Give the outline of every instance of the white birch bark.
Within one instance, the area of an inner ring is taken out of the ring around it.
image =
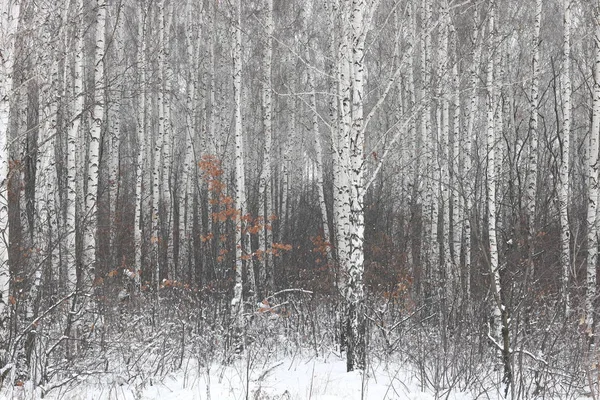
[[[490,259],[489,263],[492,281],[492,287],[494,298],[492,305],[493,325],[495,329],[494,334],[494,338],[499,342],[501,335],[501,310],[500,290],[501,286],[500,281],[496,227],[496,163],[495,145],[496,143],[495,128],[495,106],[494,101],[496,98],[494,84],[494,58],[490,53],[486,69],[486,85],[487,91],[486,102],[487,132],[486,137],[487,155],[487,173],[486,180],[487,188],[489,247]],[[489,20],[489,26],[490,43],[494,40],[493,35],[494,29],[494,14],[488,16]]]
[[[364,81],[365,77],[364,70],[365,38],[368,27],[366,23],[368,10],[366,1],[358,0],[353,0],[351,18],[351,71],[352,76],[351,87],[352,102],[351,106],[350,155],[350,223],[350,256],[348,268],[348,280],[346,298],[348,310],[348,348],[347,367],[348,371],[356,369],[364,370],[366,366],[366,357],[363,274],[364,270],[364,189],[365,185],[364,170],[364,142],[363,117]]]
[[[435,111],[435,127],[431,125],[428,152],[431,158],[430,163],[429,189],[427,194],[430,205],[430,219],[429,223],[430,245],[429,263],[430,269],[429,284],[432,291],[436,291],[441,288],[440,276],[442,264],[440,257],[440,247],[438,230],[439,226],[440,198],[441,193],[440,186],[441,176],[439,142],[441,136],[442,126],[442,107],[438,106]]]
[[[333,206],[332,210],[333,224],[333,231],[335,256],[337,260],[335,281],[337,290],[340,295],[345,294],[345,277],[341,263],[348,251],[345,245],[345,227],[343,221],[344,216],[349,214],[349,210],[345,210],[345,204],[350,204],[344,200],[346,193],[342,186],[342,141],[339,136],[342,131],[342,101],[339,97],[342,79],[341,61],[342,55],[340,50],[342,37],[344,33],[340,10],[339,0],[329,0],[327,4],[328,8],[328,22],[334,29],[334,33],[331,37],[330,43],[330,56],[332,60],[330,67],[331,75],[335,78],[330,81],[330,89],[331,94],[329,104],[331,124],[333,126],[330,144],[331,155],[333,160]],[[344,346],[343,329],[343,310],[336,310],[336,324],[339,328],[340,335],[338,344]]]
[[[8,178],[9,170],[8,166],[9,156],[8,131],[9,127],[9,117],[13,87],[13,78],[12,80],[14,58],[15,38],[17,32],[20,10],[20,2],[14,1],[4,1],[0,6],[0,47],[3,53],[0,59],[0,236],[0,338],[4,340],[7,336],[5,330],[9,328],[5,323],[9,308],[10,282],[10,273],[8,255],[9,234],[8,213]]]
[[[76,230],[77,208],[79,186],[78,182],[83,180],[77,164],[79,148],[83,147],[80,139],[82,115],[84,110],[83,64],[84,52],[83,27],[77,27],[76,31],[73,73],[73,88],[74,102],[72,110],[71,124],[68,129],[66,160],[67,165],[66,214],[64,225],[64,238],[62,249],[67,271],[66,282],[67,293],[73,292],[77,286]],[[83,10],[83,0],[77,2],[76,12]]]
[[[110,250],[108,260],[113,266],[116,262],[116,248],[115,239],[117,228],[117,218],[116,214],[120,183],[120,170],[121,116],[125,75],[124,62],[124,37],[126,33],[124,27],[124,4],[120,1],[114,2],[110,8],[115,25],[112,30],[112,54],[115,61],[107,68],[108,76],[107,81],[112,78],[111,90],[104,90],[109,101],[105,106],[109,125],[105,140],[109,142],[108,163],[109,219]]]
[[[444,288],[444,298],[448,301],[452,291],[453,282],[450,250],[452,244],[450,236],[450,172],[449,168],[450,164],[449,147],[450,125],[449,100],[450,95],[449,90],[450,87],[448,62],[449,18],[448,2],[443,0],[441,5],[440,14],[440,31],[438,55],[438,73],[440,77],[439,88],[439,97],[441,104],[440,142],[438,159],[440,168],[440,182],[441,196],[443,232],[442,243],[443,254],[441,258],[440,275],[445,278],[445,282],[442,284]],[[437,225],[437,219],[431,229],[436,229]]]
[[[599,186],[598,185],[598,137],[600,130],[600,24],[597,24],[594,34],[595,51],[593,101],[592,126],[588,141],[589,147],[586,155],[587,161],[588,200],[587,211],[587,261],[585,305],[586,331],[591,341],[596,322],[594,318],[594,302],[596,295],[596,274],[598,250],[598,243],[596,219]],[[596,18],[600,17],[596,14]]]
[[[163,275],[167,278],[172,278],[172,273],[173,257],[172,253],[173,247],[173,211],[171,195],[172,152],[174,139],[172,125],[172,100],[171,95],[173,71],[172,70],[170,56],[170,35],[173,18],[173,0],[165,5],[164,9],[166,13],[164,17],[164,29],[161,29],[162,35],[162,39],[161,43],[163,55],[161,69],[164,92],[162,97],[163,103],[162,173],[161,210],[161,226],[163,230],[163,237],[162,237],[165,254],[165,262]]]
[[[425,103],[421,117],[420,125],[421,133],[421,141],[424,154],[423,160],[424,190],[423,207],[423,242],[425,244],[422,255],[422,262],[424,269],[421,273],[421,278],[418,284],[424,286],[418,290],[422,293],[425,288],[425,281],[429,278],[430,271],[436,266],[431,262],[435,257],[434,251],[437,249],[437,230],[432,231],[433,195],[432,197],[433,183],[432,175],[434,168],[433,161],[434,157],[433,154],[434,146],[432,137],[431,115],[432,111],[431,100],[431,34],[430,30],[431,24],[431,0],[426,0],[422,2],[421,17],[422,23],[421,46],[421,101]]]
[[[534,247],[535,229],[536,195],[537,184],[538,162],[538,119],[539,97],[539,82],[540,68],[539,64],[540,52],[540,34],[542,11],[542,0],[536,0],[536,10],[534,26],[531,93],[530,115],[529,128],[529,168],[527,172],[526,195],[527,228],[528,236],[527,240],[528,246],[528,263],[527,274],[533,274],[534,264],[533,256],[535,251]]]
[[[142,218],[144,213],[142,188],[144,160],[146,153],[146,90],[146,42],[145,37],[147,20],[148,16],[145,10],[146,3],[142,0],[137,8],[138,24],[137,69],[139,77],[139,93],[137,107],[137,148],[135,186],[134,231],[135,253],[135,286],[138,291],[141,284],[142,262]]]
[[[456,30],[453,24],[451,24],[451,44],[454,60],[452,68],[452,90],[453,122],[452,163],[451,189],[452,203],[452,236],[451,240],[452,250],[451,266],[452,270],[453,284],[456,285],[458,281],[461,252],[462,234],[462,230],[464,214],[464,210],[462,202],[462,192],[460,188],[462,184],[460,180],[460,162],[461,156],[460,152],[461,136],[461,119],[460,92],[459,59],[457,52],[458,39]],[[453,291],[457,295],[456,290]]]
[[[235,275],[234,294],[231,304],[232,309],[231,313],[233,326],[238,330],[239,335],[244,324],[243,317],[243,226],[242,218],[245,205],[244,170],[243,154],[242,107],[242,46],[241,23],[241,0],[236,0],[233,4],[233,25],[231,30],[232,34],[233,58],[233,79],[234,97],[235,119],[234,123],[235,141],[235,170],[236,184],[235,207],[237,212],[235,222],[236,226],[235,241]]]
[[[500,353],[504,368],[503,381],[506,385],[507,391],[512,381],[510,358],[509,322],[507,309],[503,301],[497,239],[497,206],[496,201],[497,179],[497,140],[496,133],[497,125],[496,110],[501,116],[501,109],[496,102],[500,99],[496,93],[494,77],[495,65],[500,57],[494,57],[491,49],[487,62],[486,79],[487,97],[486,112],[487,124],[486,122],[487,171],[486,181],[487,191],[488,227],[489,247],[489,265],[493,298],[492,303],[492,311],[494,330],[492,334],[495,342],[500,346],[496,349]],[[492,0],[488,17],[489,43],[496,44],[495,22],[495,1]]]
[[[467,123],[463,146],[464,150],[463,157],[464,173],[466,177],[465,184],[465,207],[464,230],[464,277],[465,303],[469,304],[471,293],[471,219],[473,200],[476,194],[474,188],[470,183],[474,178],[474,172],[472,166],[472,144],[474,137],[474,125],[479,103],[479,97],[478,93],[479,83],[479,73],[481,60],[482,46],[482,39],[479,30],[479,25],[477,7],[474,11],[473,36],[473,59],[470,71],[470,92],[469,101],[467,109]]]
[[[334,213],[337,229],[337,237],[336,244],[340,269],[342,295],[347,291],[348,262],[350,253],[350,177],[348,168],[350,164],[350,138],[352,113],[351,106],[351,79],[350,72],[351,60],[349,31],[347,33],[348,19],[346,7],[341,7],[340,36],[337,58],[338,88],[339,104],[338,108],[339,116],[339,132],[335,139],[336,151],[334,162]]]
[[[179,257],[177,270],[180,270],[180,276],[185,276],[184,270],[187,270],[189,260],[193,250],[192,244],[193,240],[191,231],[193,227],[193,184],[191,175],[192,167],[194,128],[194,122],[196,118],[196,96],[198,84],[197,79],[198,75],[196,72],[200,65],[195,55],[199,46],[195,45],[199,42],[195,37],[197,29],[196,24],[187,22],[186,45],[186,54],[190,71],[188,72],[186,92],[186,132],[184,140],[184,160],[183,167],[179,184],[179,200],[180,204],[179,223]],[[188,0],[186,4],[187,15],[194,15],[192,12],[192,2]],[[200,12],[201,24],[204,13]]]
[[[570,314],[569,281],[569,276],[571,268],[570,255],[570,232],[568,220],[568,200],[569,178],[569,159],[571,124],[571,91],[570,61],[571,53],[570,48],[571,26],[571,8],[572,0],[563,0],[564,23],[563,44],[563,65],[562,74],[563,124],[562,153],[559,172],[559,176],[560,180],[558,192],[559,200],[559,209],[561,232],[561,251],[560,262],[562,271],[561,284],[561,296],[566,316]]]
[[[407,245],[406,243],[408,263],[413,272],[413,276],[416,276],[417,263],[413,256],[413,243],[415,231],[410,223],[414,218],[413,214],[421,191],[418,182],[420,178],[421,166],[421,156],[419,147],[420,141],[417,135],[416,124],[415,119],[411,119],[408,128],[408,135],[410,139],[410,152],[409,157],[413,157],[408,167],[408,177],[409,193],[410,199],[408,203],[411,210],[411,217],[407,228],[406,235]],[[407,109],[412,109],[416,103],[416,94],[414,70],[415,66],[416,42],[416,16],[414,10],[414,4],[412,1],[407,4],[407,12],[406,19],[408,20],[407,35],[407,50],[408,54],[407,65],[407,85],[406,89],[407,105]]]
[[[264,141],[262,170],[259,182],[259,209],[258,214],[262,219],[263,226],[259,232],[259,251],[261,255],[259,259],[259,286],[264,296],[268,290],[273,290],[272,285],[268,284],[267,277],[269,274],[268,269],[272,269],[272,265],[273,259],[271,250],[272,244],[272,232],[270,227],[272,211],[271,182],[271,159],[272,137],[272,64],[274,24],[273,17],[273,0],[266,0],[264,6],[266,14],[265,19],[265,48],[262,68],[263,68],[262,98]],[[270,271],[272,276],[274,271]]]
[[[86,288],[91,287],[93,270],[96,260],[97,202],[99,170],[99,158],[101,133],[104,121],[104,84],[105,27],[106,21],[106,0],[96,0],[96,25],[94,63],[94,97],[93,118],[90,133],[89,142],[87,172],[88,176],[87,189],[85,197],[85,215],[86,219],[84,230],[82,261],[83,265],[82,278]]]
[[[156,105],[158,113],[158,126],[157,137],[154,144],[153,177],[153,192],[152,234],[151,239],[152,247],[152,251],[155,263],[154,279],[158,298],[158,292],[160,288],[161,266],[161,258],[160,245],[162,238],[160,230],[160,226],[163,219],[160,212],[160,206],[163,182],[161,178],[163,170],[162,165],[163,148],[165,137],[164,128],[165,124],[164,109],[164,75],[163,71],[164,67],[164,35],[165,23],[164,0],[158,0],[157,3],[159,46],[158,55],[158,87],[156,101]]]

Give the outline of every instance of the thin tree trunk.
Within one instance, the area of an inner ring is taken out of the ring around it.
[[[570,315],[569,276],[571,268],[570,255],[570,231],[568,219],[568,199],[569,177],[569,160],[571,124],[571,96],[570,55],[571,7],[572,0],[563,0],[564,14],[563,57],[562,86],[563,112],[563,125],[562,154],[559,173],[560,179],[560,186],[558,191],[559,199],[559,208],[561,232],[561,251],[560,262],[562,269],[561,290],[561,294],[565,315]]]
[[[9,232],[8,211],[9,147],[8,139],[9,131],[9,117],[13,88],[13,78],[12,80],[14,58],[15,42],[20,12],[20,1],[4,1],[0,7],[0,46],[3,50],[4,55],[0,59],[0,237],[0,338],[4,344],[0,345],[3,350],[8,342],[8,325],[7,321],[9,310],[10,282],[10,273],[8,252]],[[0,359],[0,368],[4,367],[5,360]],[[2,380],[0,377],[0,385]]]
[[[315,154],[316,178],[319,205],[321,214],[321,219],[323,234],[323,239],[325,243],[326,259],[328,264],[333,263],[333,257],[330,244],[332,240],[330,234],[328,220],[328,214],[327,210],[323,184],[324,180],[323,159],[323,155],[319,127],[319,117],[317,113],[317,108],[315,82],[314,74],[311,68],[307,68],[307,77],[309,89],[309,105],[311,109],[312,117],[312,129],[314,137]],[[310,53],[307,49],[306,59],[310,60]]]
[[[96,0],[97,7],[94,64],[94,101],[92,126],[90,131],[87,170],[87,189],[85,197],[85,224],[84,229],[82,283],[86,290],[91,287],[93,270],[96,263],[96,252],[97,218],[98,209],[97,204],[99,169],[99,162],[101,134],[104,122],[104,88],[105,84],[104,76],[105,35],[106,13],[106,0]]]
[[[144,209],[142,188],[144,159],[146,154],[146,89],[146,42],[145,37],[148,14],[145,10],[145,1],[141,0],[138,9],[138,37],[137,60],[137,68],[139,76],[139,90],[137,116],[138,116],[137,125],[137,147],[135,199],[134,239],[135,245],[135,266],[134,277],[136,290],[139,290],[141,284],[142,264],[142,225]]]
[[[66,210],[62,234],[64,238],[61,249],[66,270],[66,279],[65,286],[67,294],[76,291],[78,284],[77,224],[77,219],[81,210],[83,179],[82,168],[78,168],[78,160],[80,160],[80,150],[83,146],[82,141],[81,129],[84,107],[83,67],[84,51],[83,29],[80,25],[76,27],[75,50],[73,71],[73,88],[74,102],[72,110],[71,123],[68,129],[66,145],[66,202],[64,206]],[[73,296],[71,301],[70,308],[71,312],[66,315],[65,334],[68,338],[71,333],[72,318],[77,305],[77,296]],[[79,13],[83,8],[83,0],[78,0],[75,13]],[[75,342],[66,347],[68,351],[74,351]],[[78,225],[81,226],[81,219]]]
[[[154,149],[153,182],[153,196],[152,231],[151,240],[155,265],[154,280],[157,303],[159,298],[158,293],[160,288],[161,272],[165,269],[162,265],[161,248],[161,240],[165,240],[163,239],[160,228],[165,216],[161,216],[161,203],[162,187],[164,183],[161,179],[162,165],[164,161],[162,151],[165,139],[165,135],[164,128],[165,124],[164,107],[164,75],[163,71],[164,65],[164,37],[165,23],[164,0],[157,0],[158,26],[159,43],[158,58],[158,85],[156,101],[156,105],[158,113],[158,135],[155,141]]]
[[[444,278],[440,283],[444,285],[443,299],[444,307],[448,307],[453,285],[451,254],[450,250],[452,243],[450,235],[450,159],[449,152],[450,120],[449,105],[450,89],[448,62],[449,18],[449,13],[447,1],[443,0],[440,12],[440,32],[438,58],[438,73],[440,77],[439,97],[441,103],[440,146],[439,145],[440,153],[438,157],[440,169],[440,182],[442,213],[442,245],[443,253],[441,259],[440,272],[440,276]],[[434,225],[432,229],[436,229],[437,225],[434,220]]]
[[[473,53],[473,59],[470,74],[470,94],[467,112],[467,125],[463,144],[464,152],[463,165],[465,177],[465,207],[464,230],[464,294],[465,304],[470,304],[471,292],[471,235],[472,229],[471,222],[473,203],[473,199],[476,195],[475,188],[472,182],[475,176],[472,165],[472,144],[474,136],[474,129],[475,121],[479,100],[478,90],[479,84],[479,73],[481,60],[482,46],[482,40],[479,31],[479,25],[477,9],[476,7],[474,12]]]
[[[241,0],[236,0],[233,4],[234,8],[233,13],[234,20],[232,28],[233,64],[233,80],[234,96],[235,118],[234,126],[235,138],[235,168],[236,186],[235,207],[236,211],[235,226],[235,279],[234,294],[231,303],[232,311],[231,309],[232,323],[236,331],[235,334],[240,335],[244,326],[243,313],[243,234],[244,225],[241,217],[244,215],[245,203],[244,170],[243,148],[242,103],[242,46],[241,23]]]
[[[540,69],[539,65],[540,51],[540,33],[542,13],[542,0],[536,0],[536,12],[534,26],[533,53],[532,66],[532,79],[529,130],[529,139],[530,143],[529,154],[529,169],[527,175],[526,193],[527,221],[527,233],[528,259],[527,276],[530,277],[534,272],[534,258],[535,249],[534,245],[537,179],[538,167],[538,133],[539,81]],[[559,205],[561,201],[559,198]]]
[[[111,8],[115,25],[112,28],[112,37],[110,42],[112,49],[112,57],[114,61],[107,68],[107,82],[112,81],[111,90],[106,90],[107,103],[105,107],[108,124],[104,140],[108,142],[108,211],[109,225],[108,229],[109,249],[106,260],[110,264],[101,266],[106,268],[117,264],[117,256],[118,244],[116,240],[118,225],[117,209],[120,184],[120,158],[121,136],[121,115],[123,99],[123,91],[125,83],[124,54],[124,37],[126,33],[124,27],[124,9],[122,0],[113,0]],[[100,249],[101,244],[97,243]]]
[[[460,285],[459,272],[461,253],[462,233],[463,219],[465,215],[461,196],[465,193],[460,190],[461,182],[460,178],[461,142],[461,124],[460,117],[461,113],[460,98],[460,92],[459,59],[457,52],[458,39],[455,27],[450,24],[452,52],[454,56],[454,62],[452,68],[452,89],[453,123],[452,164],[451,188],[452,202],[452,235],[451,242],[452,248],[451,271],[454,296],[460,296]]]
[[[358,369],[364,370],[366,366],[366,323],[365,319],[363,278],[364,268],[364,192],[365,183],[363,162],[364,158],[364,132],[363,128],[364,120],[363,113],[364,83],[365,76],[364,71],[365,39],[367,27],[366,22],[368,10],[366,2],[358,0],[353,0],[352,5],[350,38],[351,42],[351,55],[349,59],[351,63],[351,93],[352,97],[349,158],[350,190],[350,241],[350,254],[348,268],[346,296],[348,319],[348,340],[347,371]]]
[[[172,163],[172,145],[174,138],[172,126],[172,80],[173,74],[170,57],[170,40],[171,28],[173,20],[173,0],[162,9],[167,13],[164,16],[164,28],[160,30],[162,33],[161,48],[163,55],[161,69],[163,89],[162,99],[163,115],[162,166],[161,215],[160,213],[162,233],[161,237],[163,266],[160,279],[167,279],[172,278],[173,254],[173,207],[171,195]]]
[[[437,231],[432,233],[432,211],[433,207],[432,190],[433,180],[431,175],[434,169],[433,162],[434,157],[432,151],[434,146],[432,137],[431,115],[432,111],[431,102],[431,34],[430,30],[431,24],[431,0],[425,0],[422,4],[421,16],[422,24],[421,47],[421,101],[426,103],[421,114],[421,141],[424,154],[423,160],[424,192],[422,208],[423,224],[423,235],[422,242],[424,245],[421,256],[423,269],[420,274],[421,279],[416,284],[422,286],[417,290],[424,298],[428,298],[432,294],[428,291],[430,286],[427,282],[431,271],[434,266],[431,261],[434,256],[432,253],[437,245],[437,239],[434,234],[437,236]]]
[[[273,11],[273,0],[265,0],[265,10],[266,14],[265,21],[265,46],[263,62],[263,78],[262,97],[264,138],[263,161],[262,170],[259,182],[259,203],[258,216],[262,218],[261,224],[263,225],[259,232],[259,280],[258,284],[261,291],[260,293],[262,297],[270,290],[274,288],[268,283],[274,280],[267,281],[267,276],[272,275],[273,271],[269,273],[269,269],[272,269],[272,232],[270,227],[272,211],[271,182],[271,158],[272,136],[272,81],[271,76],[272,72],[273,34],[274,30]]]
[[[494,64],[497,60],[490,51],[486,73],[487,101],[486,109],[487,115],[487,178],[488,231],[489,243],[489,265],[493,298],[492,307],[493,322],[494,326],[493,338],[501,355],[504,368],[503,381],[506,385],[506,395],[512,381],[512,374],[510,360],[510,347],[508,317],[508,310],[503,302],[498,251],[496,221],[497,223],[496,189],[497,184],[496,155],[496,125],[495,110],[498,106],[495,102],[497,98],[494,79]],[[488,19],[489,42],[495,44],[495,1],[492,1]]]
[[[594,82],[593,97],[593,110],[591,131],[589,137],[589,146],[587,154],[587,170],[588,192],[587,219],[587,265],[585,302],[586,332],[592,342],[595,327],[594,310],[594,303],[596,295],[596,275],[598,248],[598,242],[596,224],[596,218],[599,186],[598,185],[598,136],[600,129],[600,24],[597,24],[594,38],[595,48]],[[600,17],[596,14],[596,18]]]

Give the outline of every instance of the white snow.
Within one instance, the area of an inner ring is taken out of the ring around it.
[[[421,390],[417,375],[411,368],[399,365],[382,365],[370,367],[366,376],[360,371],[346,372],[345,360],[333,354],[326,358],[299,359],[289,358],[257,365],[258,361],[252,359],[249,368],[246,358],[242,357],[229,366],[212,365],[209,373],[194,360],[188,360],[180,371],[169,375],[159,381],[148,379],[144,382],[126,382],[124,377],[114,374],[92,376],[71,385],[52,390],[45,398],[52,400],[199,400],[253,399],[258,400],[302,400],[306,399],[325,400],[381,399],[432,400],[436,398],[432,389]],[[453,389],[446,398],[447,388],[438,391],[438,398],[453,400],[474,399],[479,393],[463,393]],[[15,389],[14,399],[38,398],[40,394],[31,395],[30,384]],[[489,399],[502,399],[496,388],[490,387],[484,398]],[[8,400],[1,393],[0,400]],[[250,393],[246,398],[247,389]],[[248,369],[250,374],[248,382]]]

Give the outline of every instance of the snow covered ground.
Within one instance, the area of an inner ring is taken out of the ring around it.
[[[147,379],[143,382],[127,382],[117,373],[92,376],[83,381],[52,390],[45,398],[53,400],[147,400],[153,399],[166,400],[236,400],[240,399],[271,400],[313,399],[318,400],[386,399],[427,400],[439,398],[453,400],[480,399],[501,399],[500,389],[492,387],[462,393],[458,387],[440,389],[437,394],[429,388],[422,390],[417,373],[409,368],[392,365],[380,365],[371,367],[365,377],[361,372],[346,373],[344,360],[334,355],[325,358],[301,359],[288,358],[259,365],[250,365],[244,357],[228,366],[213,366],[209,371],[192,360],[188,360],[179,371],[168,375],[159,381]],[[31,394],[26,385],[13,393],[13,399],[39,398],[39,394]],[[0,394],[0,399],[7,399]]]

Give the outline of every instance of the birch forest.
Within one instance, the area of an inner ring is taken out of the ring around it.
[[[143,392],[172,376],[195,377],[198,390],[184,399],[320,399],[315,366],[340,361],[358,392],[330,399],[410,399],[416,390],[428,399],[600,399],[600,295],[597,276],[600,227],[600,0],[0,0],[0,399],[61,398],[157,399]],[[264,384],[296,361],[313,366],[309,391],[294,395],[290,389]],[[226,395],[214,389],[232,369],[237,372]],[[82,386],[96,394],[82,398]]]

